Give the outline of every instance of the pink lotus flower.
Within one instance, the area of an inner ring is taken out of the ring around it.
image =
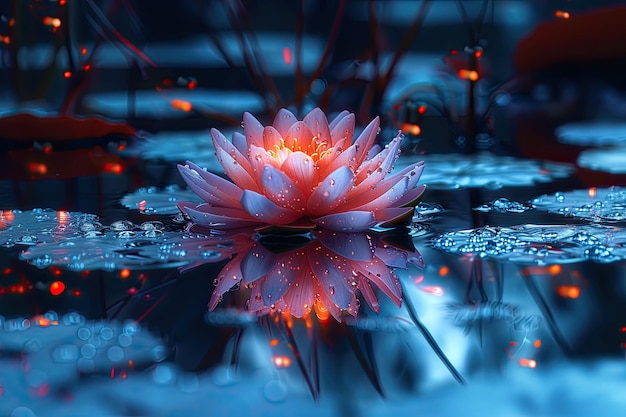
[[[303,246],[280,253],[273,253],[257,241],[253,241],[251,246],[238,254],[222,269],[217,278],[216,286],[208,305],[210,311],[215,309],[226,292],[239,285],[244,294],[249,294],[248,311],[258,315],[264,315],[275,311],[301,318],[313,311],[322,320],[331,315],[338,321],[342,321],[345,313],[356,318],[358,313],[357,292],[374,312],[379,313],[380,305],[372,284],[385,294],[397,306],[401,306],[402,292],[400,283],[392,268],[408,268],[411,264],[420,268],[425,265],[418,250],[411,251],[383,243],[376,235],[372,236],[361,233],[320,230],[313,232],[311,241]]]
[[[203,226],[223,229],[241,227],[260,223],[283,226],[303,220],[334,230],[365,230],[376,225],[394,223],[410,217],[425,188],[416,185],[423,170],[423,161],[417,162],[388,177],[399,154],[401,135],[396,136],[382,151],[374,142],[379,130],[379,118],[374,119],[352,143],[356,117],[344,110],[330,124],[322,110],[315,108],[299,122],[289,110],[282,109],[278,113],[272,126],[264,126],[249,113],[244,113],[244,135],[234,132],[232,142],[216,129],[212,129],[211,133],[218,160],[233,183],[203,170],[191,162],[178,168],[188,186],[207,203],[199,205],[192,203],[179,203],[179,209],[195,223]]]

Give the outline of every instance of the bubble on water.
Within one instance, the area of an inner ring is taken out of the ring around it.
[[[119,346],[111,346],[107,351],[107,356],[110,361],[114,363],[115,363],[119,362],[123,360],[125,355],[123,349]]]
[[[437,236],[431,242],[434,248],[450,253],[473,257],[489,258],[523,264],[539,264],[539,265],[577,262],[588,260],[605,263],[626,259],[626,229],[593,224],[591,225],[524,225],[508,227],[494,227],[486,226],[481,228],[449,232]],[[608,232],[611,238],[607,239]]]
[[[57,347],[53,350],[52,357],[55,362],[62,363],[70,363],[74,362],[78,359],[79,351],[78,346],[71,344],[66,344]]]
[[[30,408],[22,406],[16,408],[11,412],[10,417],[36,417],[36,415]]]
[[[122,205],[129,209],[139,210],[143,214],[169,215],[179,213],[177,202],[193,202],[199,204],[203,202],[194,192],[186,189],[180,189],[177,185],[172,185],[164,189],[148,188],[141,188],[132,193],[125,196],[120,201]]]
[[[288,393],[288,389],[287,385],[283,382],[279,380],[270,380],[264,387],[263,392],[266,399],[271,402],[281,402],[287,397]]]
[[[486,203],[474,208],[474,210],[482,212],[488,212],[511,213],[522,213],[531,210],[533,206],[526,205],[522,203],[511,201],[505,198],[499,198],[499,199]]]
[[[77,336],[80,340],[84,340],[84,341],[88,340],[91,336],[91,331],[90,329],[86,327],[83,327],[77,330]]]
[[[28,339],[24,344],[24,350],[29,353],[34,353],[38,352],[41,348],[42,344],[41,343],[38,339]]]
[[[531,202],[535,209],[568,216],[581,218],[597,222],[620,222],[626,220],[626,190],[619,187],[602,188],[592,187],[588,189],[576,190],[568,192],[559,192],[552,195],[548,194],[534,198]]]
[[[92,359],[96,356],[97,351],[96,347],[92,344],[90,343],[86,343],[88,344],[83,345],[80,350],[81,355],[83,358]]]

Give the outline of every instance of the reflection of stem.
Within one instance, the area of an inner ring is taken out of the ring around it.
[[[307,370],[302,358],[300,350],[298,348],[296,340],[290,327],[289,326],[285,326],[286,335],[295,358],[299,368],[312,395],[314,400],[317,401],[319,398],[319,390],[315,387],[319,385],[319,383],[317,380],[315,384],[312,380],[310,374]],[[318,370],[316,369],[314,374],[317,375],[318,374]],[[317,361],[314,362],[317,364]]]
[[[548,324],[551,333],[555,341],[565,355],[569,357],[572,353],[572,350],[568,343],[559,329],[548,305],[535,284],[531,276],[521,274],[524,281],[531,295],[537,304],[543,316]]]
[[[420,320],[408,296],[405,299],[405,304],[410,317],[431,348],[435,353],[457,382],[461,384],[465,384],[465,381],[463,377],[449,360],[445,354],[441,349],[432,335]],[[403,293],[407,292],[403,285]]]
[[[375,362],[371,347],[371,337],[365,340],[366,348],[366,353],[363,352],[358,342],[354,333],[351,329],[348,329],[347,335],[351,346],[356,356],[359,363],[363,369],[370,382],[382,398],[385,398],[376,368]],[[365,337],[369,336],[365,333]]]

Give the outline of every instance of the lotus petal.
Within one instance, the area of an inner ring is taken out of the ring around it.
[[[327,230],[322,230],[314,235],[315,237],[328,248],[337,254],[347,259],[355,261],[371,261],[373,254],[373,249],[370,237],[362,233],[349,233]]]
[[[215,309],[222,295],[240,282],[243,278],[240,267],[241,256],[239,254],[229,262],[222,270],[217,279],[217,284],[212,294],[208,307],[210,311]]]
[[[201,226],[208,227],[213,227],[221,229],[232,229],[242,227],[248,227],[261,222],[253,218],[243,210],[228,208],[214,207],[208,204],[203,204],[194,208],[187,206],[184,209],[185,214],[195,223]]]
[[[311,215],[319,215],[329,212],[343,202],[347,192],[353,185],[354,179],[354,175],[351,169],[345,166],[339,168],[326,177],[318,186],[309,197],[307,207],[307,212]]]
[[[361,133],[354,143],[356,145],[357,153],[356,151],[357,162],[357,166],[361,164],[367,155],[368,152],[373,145],[379,130],[380,124],[380,119],[381,118],[377,117],[371,121]]]
[[[332,214],[313,219],[313,222],[319,226],[333,230],[344,231],[348,230],[355,231],[363,231],[373,227],[376,223],[376,221],[374,213],[369,211],[350,211],[347,212]]]
[[[310,268],[308,264],[303,266],[291,288],[283,297],[283,299],[289,310],[292,315],[297,318],[301,318],[311,310],[314,302],[313,279]]]
[[[328,122],[326,116],[322,110],[318,108],[314,108],[304,117],[303,122],[307,124],[313,134],[317,139],[319,144],[320,142],[325,141],[330,144],[331,138]]]
[[[352,140],[354,134],[355,124],[355,116],[349,113],[346,115],[333,126],[328,126],[331,130],[330,134],[332,139],[331,140],[331,145],[334,146],[340,140],[344,139],[350,144]]]
[[[298,121],[296,117],[292,112],[288,110],[283,108],[278,111],[274,119],[273,125],[278,131],[282,135],[283,139],[286,136],[289,129],[292,125]]]
[[[303,152],[297,151],[288,156],[281,166],[281,170],[287,175],[288,175],[304,194],[308,198],[312,191],[314,183],[317,184],[316,180],[315,164],[312,158]]]
[[[268,273],[265,278],[261,283],[261,294],[265,305],[270,305],[284,296],[294,283],[302,268],[302,263],[305,258],[301,256],[293,256],[293,252],[291,255],[284,256],[280,261],[276,262],[274,266]]]
[[[292,210],[280,207],[270,200],[265,196],[250,190],[244,190],[241,200],[241,204],[245,211],[253,218],[258,219],[259,222],[278,225],[287,224],[296,220],[300,217],[300,214]]]
[[[329,129],[332,131],[343,118],[351,114],[351,113],[346,110],[342,110],[329,124]]]
[[[253,190],[257,190],[260,188],[249,172],[245,169],[229,154],[222,149],[217,149],[217,158],[228,177],[232,179],[236,185],[243,189]]]
[[[281,171],[275,168],[270,165],[266,165],[263,170],[262,181],[266,197],[281,207],[288,208],[297,212],[301,212],[305,210],[306,204],[306,198],[302,192],[290,177]]]
[[[249,148],[252,145],[263,147],[263,131],[264,127],[254,116],[247,112],[245,112],[243,116],[243,120],[244,134]]]
[[[355,264],[355,270],[369,280],[375,283],[381,291],[383,291],[398,307],[401,305],[402,295],[401,287],[397,276],[381,261],[377,258],[373,258],[372,262],[364,262]]]
[[[268,273],[274,265],[277,257],[260,244],[257,244],[246,253],[241,262],[241,269],[244,283],[249,284],[259,279]]]
[[[242,155],[246,155],[248,151],[248,145],[247,143],[244,135],[238,132],[234,132],[232,136],[232,142],[233,144]]]
[[[352,287],[348,284],[341,271],[336,268],[336,264],[332,262],[330,256],[320,255],[309,257],[309,265],[313,273],[319,282],[322,289],[329,299],[337,306],[342,309],[348,309],[352,300]],[[318,250],[327,251],[321,244],[311,250]]]
[[[312,145],[315,149],[315,143],[313,139],[313,134],[309,127],[303,121],[298,121],[289,127],[286,136],[284,136],[285,140],[285,145],[286,147],[295,151],[302,150],[308,150]]]

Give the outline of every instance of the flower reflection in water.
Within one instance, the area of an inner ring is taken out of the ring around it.
[[[326,320],[332,315],[338,322],[348,316],[357,317],[359,306],[357,291],[373,312],[380,312],[380,304],[372,284],[385,294],[395,305],[400,306],[402,301],[402,290],[397,276],[390,267],[406,268],[412,265],[423,268],[422,256],[415,250],[407,250],[385,243],[379,236],[360,233],[337,232],[326,230],[318,230],[305,235],[295,235],[284,239],[262,236],[251,244],[249,250],[238,254],[224,267],[216,280],[216,286],[209,303],[209,310],[215,309],[226,292],[238,285],[250,295],[247,304],[248,312],[261,315],[277,312],[286,313],[297,318],[304,318],[313,310],[319,320]],[[280,247],[275,244],[280,241],[287,244],[286,249]]]

